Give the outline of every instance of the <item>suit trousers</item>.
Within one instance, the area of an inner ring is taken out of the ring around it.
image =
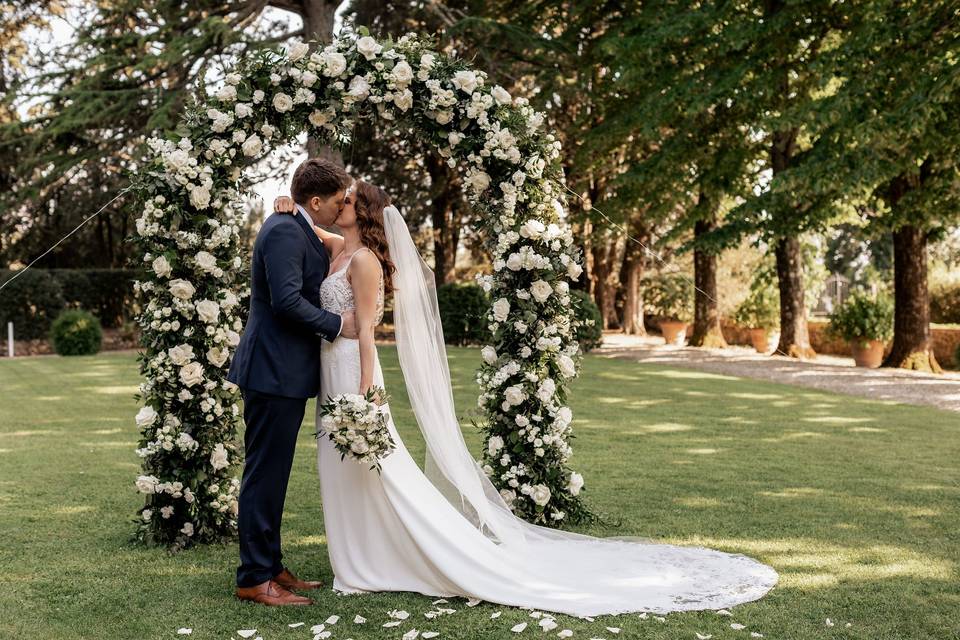
[[[237,587],[255,586],[273,578],[283,570],[280,531],[285,498],[299,430],[305,413],[306,399],[283,397],[243,388],[245,432],[245,464],[239,496],[238,528],[241,565],[237,568]]]

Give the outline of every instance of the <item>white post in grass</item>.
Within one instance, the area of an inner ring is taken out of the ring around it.
[[[8,342],[8,356],[13,359],[14,356],[14,329],[13,322],[8,322],[7,326]]]

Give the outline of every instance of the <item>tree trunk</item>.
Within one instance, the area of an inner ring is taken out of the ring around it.
[[[728,345],[723,336],[717,299],[717,255],[697,246],[694,251],[695,291],[695,312],[693,333],[688,344],[694,346],[716,348],[726,348]],[[707,217],[697,220],[695,224],[694,237],[698,238],[708,233],[715,225],[714,213],[710,213]],[[710,206],[705,202],[706,196],[701,194],[701,205]]]
[[[903,226],[893,232],[894,250],[894,274],[895,296],[894,338],[891,351],[883,363],[884,367],[894,367],[940,373],[942,370],[933,353],[930,326],[929,300],[927,282],[927,239],[923,229],[913,226]]]
[[[624,261],[622,268],[620,280],[623,290],[622,323],[621,325],[625,334],[647,336],[644,320],[644,306],[641,285],[645,264],[645,256],[642,247],[631,242],[627,243]]]
[[[307,41],[315,41],[322,44],[329,44],[333,38],[333,30],[336,10],[339,4],[335,1],[321,0],[302,0],[303,10],[301,14],[303,20],[305,37]],[[327,145],[323,145],[313,136],[309,136],[307,142],[307,152],[310,157],[322,157],[343,165],[342,153],[338,150]],[[316,44],[311,42],[311,49],[316,48]]]
[[[780,300],[781,333],[779,343],[775,353],[803,359],[816,357],[815,353],[810,345],[806,315],[803,281],[803,271],[800,240],[794,236],[778,240],[775,250]]]

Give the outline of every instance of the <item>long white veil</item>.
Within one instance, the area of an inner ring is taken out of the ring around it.
[[[396,268],[393,278],[394,290],[394,322],[398,355],[410,402],[426,444],[425,474],[448,500],[490,537],[501,543],[522,544],[525,540],[522,523],[511,511],[466,446],[455,410],[433,272],[420,256],[401,213],[391,205],[384,209],[385,230],[391,258]]]

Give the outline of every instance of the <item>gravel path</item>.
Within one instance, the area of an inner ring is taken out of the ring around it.
[[[828,391],[910,404],[933,406],[942,409],[960,412],[960,374],[953,372],[936,375],[904,370],[856,368],[851,358],[820,355],[813,361],[800,361],[782,356],[770,356],[757,353],[751,348],[736,346],[725,349],[707,349],[664,345],[662,338],[629,336],[621,334],[605,334],[603,347],[591,353],[603,356],[630,359],[640,362],[662,364],[739,377],[759,379]]]

